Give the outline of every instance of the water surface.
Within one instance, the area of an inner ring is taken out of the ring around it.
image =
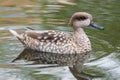
[[[92,14],[94,18],[94,21],[98,24],[105,27],[105,31],[100,31],[89,28],[86,28],[85,30],[89,37],[92,43],[92,45],[93,51],[91,55],[90,62],[86,64],[85,63],[85,67],[84,71],[90,74],[95,75],[101,75],[104,77],[96,78],[92,79],[95,80],[119,80],[120,78],[120,33],[119,35],[120,30],[119,26],[120,18],[120,13],[119,9],[120,1],[118,0],[65,0],[15,0],[0,0],[0,72],[1,70],[0,76],[0,80],[76,80],[74,76],[72,75],[67,67],[68,66],[62,67],[56,67],[40,68],[44,65],[27,65],[24,61],[13,63],[10,62],[14,59],[22,52],[23,48],[22,44],[12,35],[10,34],[8,30],[10,29],[21,30],[25,30],[25,27],[30,27],[35,29],[44,30],[48,29],[61,30],[69,32],[73,32],[71,28],[67,27],[67,24],[72,14],[77,11],[84,11]]]

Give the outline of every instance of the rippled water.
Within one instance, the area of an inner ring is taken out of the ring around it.
[[[94,21],[98,24],[105,27],[105,31],[99,31],[92,29],[89,28],[85,29],[85,30],[89,37],[92,43],[93,51],[91,55],[90,62],[86,64],[85,63],[85,67],[84,71],[90,74],[99,76],[100,75],[104,76],[99,78],[95,78],[92,80],[120,80],[120,30],[119,26],[120,18],[120,12],[119,8],[120,2],[119,0],[70,0],[0,0],[0,80],[76,80],[74,76],[72,75],[67,67],[53,67],[43,68],[41,67],[46,65],[25,65],[27,64],[23,61],[19,62],[13,63],[10,62],[18,56],[23,49],[23,47],[19,41],[17,41],[15,37],[9,33],[8,29],[9,29],[25,30],[25,27],[30,27],[36,29],[43,30],[50,29],[54,29],[66,31],[72,31],[67,25],[68,22],[70,17],[74,12],[79,11],[83,11],[91,13],[94,17]]]

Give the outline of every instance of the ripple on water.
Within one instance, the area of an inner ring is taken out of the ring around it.
[[[119,7],[120,3],[119,0],[96,0],[92,1],[84,0],[76,0],[78,1],[72,0],[20,0],[20,2],[17,0],[1,0],[0,3],[0,14],[0,63],[9,63],[22,51],[23,47],[12,34],[8,32],[8,29],[23,30],[27,27],[29,26],[33,28],[41,30],[48,29],[55,29],[69,31],[67,26],[66,28],[65,25],[68,21],[73,12],[80,11],[86,11],[93,14],[94,18],[94,21],[104,26],[105,30],[101,32],[89,29],[86,31],[90,36],[91,34],[90,38],[92,43],[93,50],[92,57],[93,61],[90,61],[92,62],[86,64],[89,68],[93,67],[92,68],[92,70],[98,71],[98,73],[102,72],[105,73],[105,76],[101,78],[97,78],[93,80],[119,80],[120,78],[120,54],[119,56],[120,50],[120,44],[119,39],[120,41],[119,32],[120,31],[119,24],[120,20],[119,15]],[[24,66],[26,65],[19,65],[17,64],[24,63],[24,62],[17,63],[15,63],[15,64],[19,66],[20,67],[11,67],[7,65],[0,65],[0,80],[42,80],[40,79],[47,80],[76,80],[69,71],[70,70],[66,67],[46,68],[39,68],[39,66],[33,66],[27,65],[27,67]],[[91,74],[92,74],[89,70],[87,71]]]

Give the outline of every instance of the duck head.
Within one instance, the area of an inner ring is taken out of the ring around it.
[[[93,19],[91,14],[84,12],[77,12],[73,14],[69,22],[69,26],[73,27],[75,29],[82,28],[87,26],[92,27],[99,30],[104,30],[104,27],[99,26],[95,24],[92,20]]]

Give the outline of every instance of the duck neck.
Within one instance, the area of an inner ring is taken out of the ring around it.
[[[74,38],[76,45],[77,45],[81,48],[84,47],[84,49],[91,49],[90,41],[83,29],[84,28],[77,28],[74,32]]]
[[[75,38],[79,41],[83,39],[83,38],[87,38],[87,36],[83,29],[84,28],[76,28],[78,29],[74,30],[74,34]]]
[[[78,28],[74,30],[75,35],[78,35],[76,36],[81,35],[85,34],[84,30],[82,29],[84,28]]]

